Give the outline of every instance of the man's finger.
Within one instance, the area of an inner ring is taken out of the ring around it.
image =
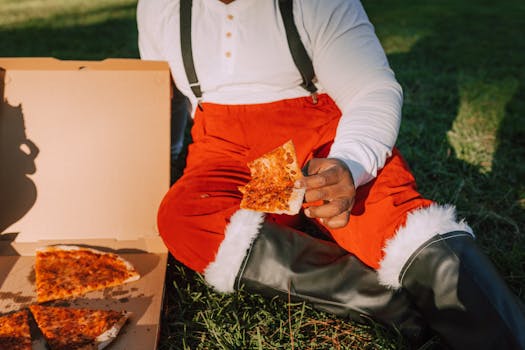
[[[347,211],[329,219],[324,219],[323,224],[330,228],[334,229],[341,228],[345,227],[348,223],[350,219],[350,211]]]
[[[328,201],[339,199],[348,198],[353,198],[355,195],[355,191],[354,187],[344,184],[339,183],[335,185],[321,187],[319,188],[307,189],[305,193],[305,202],[313,202],[321,200]]]
[[[301,180],[305,188],[318,188],[335,184],[340,181],[340,175],[335,166],[324,170],[317,174],[306,176],[303,178]]]
[[[319,218],[330,219],[339,215],[344,212],[349,211],[352,207],[354,201],[350,198],[343,198],[330,201],[318,206],[311,206],[306,209],[305,212],[306,215],[311,218]]]
[[[305,193],[305,202],[314,202],[322,200],[328,200],[328,198],[326,190],[319,188],[320,189],[307,190]]]

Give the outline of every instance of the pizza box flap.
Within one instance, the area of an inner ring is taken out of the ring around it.
[[[158,237],[156,226],[156,213],[161,200],[169,186],[170,76],[167,63],[132,59],[115,59],[100,61],[64,61],[51,58],[0,58],[0,234],[15,234],[16,242],[61,241],[68,239],[99,239],[130,240],[146,237]]]
[[[163,61],[150,61],[134,59],[126,59],[122,58],[116,59],[112,58],[99,61],[60,60],[52,57],[15,57],[11,58],[5,57],[0,57],[0,61],[2,64],[2,68],[12,70],[37,71],[41,70],[54,71],[71,71],[89,69],[87,70],[112,71],[156,71],[166,71],[168,68],[167,63]]]

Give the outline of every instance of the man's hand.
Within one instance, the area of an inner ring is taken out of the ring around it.
[[[319,218],[323,224],[330,228],[341,228],[347,225],[352,207],[354,203],[356,192],[352,175],[345,163],[337,159],[331,158],[314,158],[306,164],[307,176],[296,182],[296,187],[302,188],[306,188],[305,199],[306,203],[319,202],[320,204],[315,206],[311,206],[305,209],[305,214],[311,218]]]

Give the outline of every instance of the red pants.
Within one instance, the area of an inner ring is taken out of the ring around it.
[[[231,216],[238,210],[241,197],[238,187],[247,183],[251,177],[246,163],[292,139],[295,145],[299,162],[301,166],[313,157],[325,157],[333,140],[341,113],[333,101],[326,95],[320,95],[318,104],[313,105],[309,97],[255,105],[226,105],[204,104],[204,111],[197,111],[192,132],[193,142],[189,148],[186,168],[183,175],[171,188],[161,203],[158,216],[158,225],[161,236],[174,257],[195,271],[201,272],[215,259],[215,255],[224,237],[225,228]],[[375,180],[358,188],[355,202],[348,225],[344,228],[327,230],[338,244],[361,259],[364,263],[374,268],[378,268],[385,242],[394,235],[398,227],[404,224],[407,213],[415,209],[430,205],[431,201],[422,198],[416,190],[415,180],[398,152],[395,150]]]

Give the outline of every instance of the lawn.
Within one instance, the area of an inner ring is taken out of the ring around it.
[[[480,245],[496,264],[511,287],[521,298],[525,298],[525,47],[525,3],[521,0],[501,0],[497,2],[485,0],[362,0],[405,93],[404,118],[398,144],[415,174],[422,194],[442,203],[453,203],[474,229]],[[315,311],[306,304],[277,299],[269,300],[242,291],[231,295],[220,295],[207,288],[201,277],[170,259],[168,268],[166,301],[159,349],[406,349],[406,343],[394,332],[373,324],[359,325]],[[101,59],[109,57],[138,57],[135,11],[136,0],[0,0],[0,56],[51,56],[64,59]]]

